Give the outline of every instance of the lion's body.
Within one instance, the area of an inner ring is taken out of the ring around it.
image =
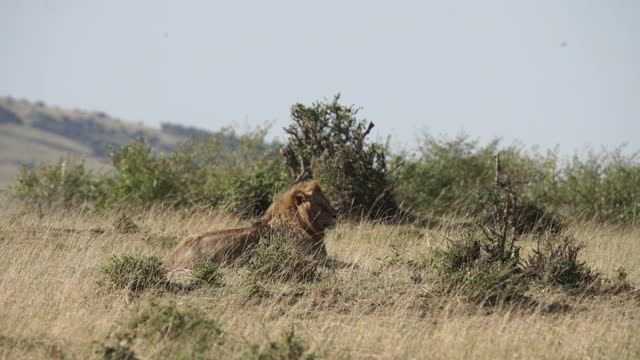
[[[250,227],[209,232],[198,236],[189,237],[183,240],[165,260],[165,266],[172,268],[188,268],[200,261],[211,261],[223,264],[233,263],[249,249],[259,243],[261,230],[266,227],[276,230],[285,230],[291,235],[291,239],[303,252],[320,256],[327,256],[324,239],[326,229],[335,225],[336,211],[322,192],[317,182],[307,182],[296,185],[276,198],[261,220]]]
[[[232,262],[238,258],[248,249],[257,244],[259,238],[259,234],[257,226],[250,227],[209,232],[198,236],[192,236],[187,238],[182,241],[165,261],[165,266],[172,268],[189,268],[197,262],[203,260],[216,262],[222,264]]]

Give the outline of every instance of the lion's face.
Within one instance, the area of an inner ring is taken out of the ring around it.
[[[324,233],[326,229],[334,227],[336,223],[337,210],[333,207],[328,199],[319,187],[306,191],[302,190],[294,194],[298,217],[303,226],[313,233],[318,234]]]

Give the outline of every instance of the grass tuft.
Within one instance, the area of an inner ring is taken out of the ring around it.
[[[566,237],[560,238],[552,236],[539,240],[537,249],[533,249],[533,254],[526,260],[525,270],[528,276],[532,277],[550,285],[557,285],[569,288],[582,288],[590,286],[600,275],[592,270],[583,262],[577,259],[583,247],[574,237]]]
[[[193,275],[197,282],[204,285],[215,286],[220,286],[222,279],[222,273],[220,270],[219,265],[209,262],[202,262],[193,267]]]
[[[263,281],[278,281],[311,282],[319,279],[320,275],[319,269],[322,264],[322,261],[310,255],[305,254],[296,246],[291,234],[286,231],[277,231],[269,230],[264,233],[257,247],[252,250],[246,257],[246,264],[251,274],[255,279]]]
[[[243,357],[247,360],[311,360],[315,359],[315,355],[307,349],[307,346],[299,339],[295,335],[294,330],[289,330],[282,333],[281,338],[277,341],[270,342],[266,347],[261,347],[257,345],[252,345],[250,352]]]
[[[138,293],[148,289],[162,287],[167,284],[166,272],[160,259],[154,256],[149,257],[124,255],[122,256],[112,256],[102,268],[102,272],[104,276],[103,283],[113,289],[120,290],[125,289],[134,293]]]

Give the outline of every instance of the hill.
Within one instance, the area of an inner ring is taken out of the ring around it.
[[[84,159],[87,166],[94,170],[101,171],[109,169],[109,146],[118,147],[142,137],[159,153],[168,153],[177,149],[179,144],[190,138],[205,138],[209,136],[224,138],[224,144],[232,151],[239,143],[239,139],[231,129],[225,129],[215,132],[175,124],[165,123],[159,128],[154,128],[112,117],[103,112],[72,109],[64,109],[39,102],[35,102],[9,97],[0,97],[0,189],[12,183],[20,168],[24,166],[30,167],[45,162],[55,161],[61,157],[68,157],[74,160]]]

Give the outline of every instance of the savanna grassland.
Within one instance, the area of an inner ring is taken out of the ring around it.
[[[367,139],[374,125],[357,116],[359,107],[341,105],[339,94],[330,100],[292,106],[286,145],[265,141],[266,129],[238,135],[231,131],[210,134],[170,124],[162,128],[185,139],[176,149],[147,134],[132,142],[124,135],[119,142],[104,144],[104,137],[80,136],[84,143],[111,160],[108,171],[96,171],[91,165],[67,156],[56,161],[22,168],[0,202],[0,358],[117,359],[197,358],[230,359],[508,359],[640,359],[640,154],[630,154],[623,147],[560,158],[557,152],[538,153],[515,145],[503,147],[497,139],[485,145],[464,135],[452,139],[423,136],[416,154],[395,153],[385,144]],[[185,236],[249,225],[265,213],[277,194],[306,179],[315,179],[341,216],[325,238],[329,259],[318,259],[295,252],[295,240],[273,229],[259,233],[256,245],[233,266],[220,267],[211,261],[197,264],[189,271],[167,270],[161,262]],[[82,117],[83,127],[57,113],[46,117],[12,107],[9,126],[28,126],[59,131],[99,128],[101,114]],[[119,133],[105,125],[99,134]]]
[[[640,357],[640,303],[637,290],[590,291],[588,286],[572,290],[558,286],[532,285],[526,290],[527,301],[502,301],[492,304],[469,300],[462,291],[439,292],[433,266],[426,260],[459,232],[453,217],[437,226],[395,225],[342,221],[326,238],[329,255],[338,265],[324,267],[312,282],[255,280],[245,267],[221,269],[214,284],[176,292],[163,287],[151,287],[138,292],[106,286],[104,268],[113,255],[156,256],[162,260],[185,235],[244,225],[237,217],[221,211],[153,207],[140,211],[107,211],[99,212],[61,211],[37,213],[17,205],[5,205],[0,217],[0,358],[263,358],[378,358],[493,359],[586,358],[635,359]],[[580,223],[573,223],[565,230],[585,245],[579,259],[604,278],[616,279],[624,267],[627,285],[637,286],[640,282],[640,230],[636,227]],[[536,245],[532,235],[520,239],[523,257]]]

